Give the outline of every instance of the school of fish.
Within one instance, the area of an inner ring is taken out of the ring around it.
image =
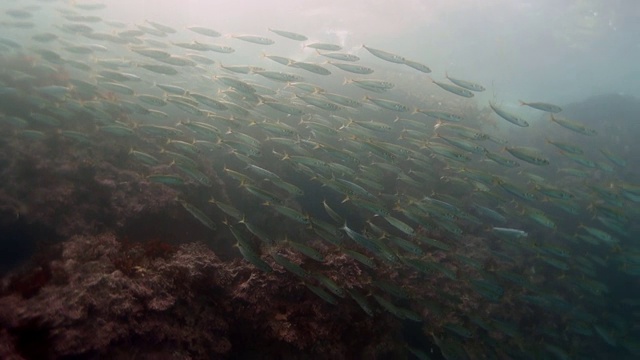
[[[213,24],[193,24],[182,29],[150,20],[133,25],[101,18],[100,13],[108,4],[28,1],[3,5],[0,27],[11,30],[0,35],[0,57],[27,56],[31,61],[0,69],[0,97],[25,103],[28,109],[0,109],[0,136],[20,139],[26,145],[57,137],[73,148],[117,146],[129,155],[117,166],[137,172],[142,180],[179,191],[176,204],[219,239],[223,239],[258,270],[299,278],[312,293],[333,306],[355,301],[369,317],[387,312],[404,321],[423,322],[423,313],[440,314],[441,322],[425,324],[446,359],[483,358],[556,359],[586,358],[594,348],[612,348],[630,356],[640,356],[640,299],[611,297],[605,272],[629,278],[640,277],[640,245],[629,231],[629,225],[639,218],[640,182],[622,181],[617,175],[627,164],[614,147],[591,149],[584,141],[603,132],[562,115],[562,108],[550,102],[524,101],[519,104],[473,101],[486,88],[470,79],[435,75],[423,59],[410,59],[370,43],[351,53],[333,42],[314,41],[292,29],[269,28],[258,34],[225,34]],[[390,279],[375,278],[367,289],[352,288],[319,270],[326,255],[317,242],[356,261],[373,278],[380,268],[392,268],[406,276],[440,277],[442,286],[434,299],[419,298]],[[447,284],[455,284],[480,298],[474,312],[461,313],[459,305],[468,300],[447,293]],[[546,314],[530,327],[511,315],[513,310]],[[498,127],[534,137],[524,146],[500,134]],[[285,57],[269,51],[274,43],[289,45],[297,57]],[[35,14],[55,16],[55,26],[45,26],[31,20]],[[544,137],[533,131],[543,122],[555,130]],[[411,92],[393,73],[412,75]],[[236,63],[235,51],[253,54],[250,62]],[[410,348],[416,358],[429,359],[426,349]],[[480,251],[466,243],[472,237],[485,244]],[[286,256],[292,251],[308,260],[299,264]],[[468,108],[486,109],[482,115]],[[489,117],[497,126],[486,126]],[[24,39],[11,38],[18,31]]]

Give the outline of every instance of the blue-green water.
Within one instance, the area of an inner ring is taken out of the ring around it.
[[[637,76],[627,52],[637,51],[627,35],[638,29],[630,19],[638,7],[621,1],[610,7],[599,1],[573,1],[563,5],[493,2],[485,4],[408,3],[392,7],[362,3],[244,3],[236,8],[202,2],[152,4],[148,2],[72,3],[64,1],[31,1],[2,5],[0,48],[0,129],[3,151],[3,245],[8,254],[1,269],[7,272],[28,258],[34,243],[62,242],[76,234],[116,233],[125,238],[204,242],[229,264],[239,260],[255,265],[256,277],[291,280],[291,286],[331,311],[332,307],[354,308],[364,318],[397,322],[397,340],[406,358],[631,359],[640,355],[638,336],[640,254],[637,219],[640,199]],[[97,178],[113,190],[67,197],[80,183]],[[63,220],[65,209],[43,210],[73,197],[68,213],[83,217],[76,227]],[[57,169],[67,187],[34,176],[41,168]],[[110,204],[127,202],[127,196],[140,205],[125,216]],[[338,257],[355,264],[359,275],[340,273]],[[310,349],[300,349],[300,357],[324,358]],[[243,357],[234,349],[220,357]],[[139,199],[147,190],[154,198]]]

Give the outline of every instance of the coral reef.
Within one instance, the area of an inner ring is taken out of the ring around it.
[[[405,351],[396,339],[402,322],[385,312],[370,318],[353,300],[346,298],[332,306],[309,291],[301,281],[264,256],[275,271],[267,275],[241,259],[224,231],[211,232],[200,224],[175,201],[179,193],[197,199],[199,187],[188,184],[178,190],[146,180],[146,175],[166,170],[142,167],[128,156],[130,144],[99,139],[92,147],[72,146],[67,139],[54,135],[43,141],[32,142],[13,136],[0,138],[0,173],[4,179],[0,189],[0,220],[3,249],[13,250],[25,244],[18,257],[8,250],[1,256],[4,264],[0,281],[0,359],[108,358],[191,359],[233,358],[329,358],[333,359],[374,358],[382,354],[401,354]],[[318,248],[328,254],[324,264],[315,266],[329,277],[340,278],[344,286],[366,289],[371,279],[349,258],[318,243]],[[210,176],[216,198],[227,199],[226,188],[212,170]],[[297,264],[305,261],[300,254],[288,252],[286,256]],[[81,127],[81,119],[69,119]],[[8,132],[12,130],[3,126],[0,131]]]
[[[3,170],[6,181],[0,189],[0,197],[3,205],[1,211],[28,219],[31,224],[38,224],[50,228],[58,235],[67,236],[100,232],[106,229],[118,229],[137,216],[148,216],[161,210],[173,201],[177,194],[170,189],[150,183],[136,172],[119,168],[110,163],[118,163],[116,150],[112,160],[97,156],[98,160],[90,160],[95,154],[85,153],[81,148],[74,153],[58,154],[59,151],[68,151],[64,144],[59,144],[59,139],[52,138],[48,143],[21,144],[14,140],[10,140],[11,144],[5,144],[4,159],[0,159],[6,165]],[[105,148],[105,154],[113,149]]]
[[[5,277],[0,305],[0,357],[7,359],[60,358],[73,356],[121,358],[134,354],[139,358],[203,359],[218,358],[262,358],[266,353],[271,358],[301,358],[301,354],[326,359],[370,358],[385,351],[393,351],[394,342],[392,337],[400,323],[387,315],[370,318],[353,303],[330,305],[311,293],[291,275],[277,271],[266,275],[241,260],[223,262],[203,244],[191,243],[175,247],[156,242],[133,245],[123,244],[110,233],[96,236],[77,236],[63,243],[60,257],[46,264],[49,281],[34,294],[25,295],[11,291],[12,280],[16,280],[16,274]],[[335,264],[345,261],[344,257],[327,259]],[[348,262],[342,266],[348,268],[355,265]]]

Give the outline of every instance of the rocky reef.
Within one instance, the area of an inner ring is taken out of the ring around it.
[[[369,317],[352,301],[343,301],[337,306],[329,304],[309,291],[300,280],[268,260],[276,271],[265,274],[240,258],[230,246],[233,242],[201,226],[175,202],[176,192],[169,187],[149,182],[137,172],[116,167],[121,148],[105,146],[100,154],[90,154],[81,149],[62,152],[51,151],[63,145],[54,137],[47,142],[26,143],[8,137],[2,141],[3,185],[0,189],[2,227],[11,230],[3,241],[7,267],[1,280],[0,297],[0,357],[5,359],[90,358],[94,357],[168,359],[252,358],[373,358],[380,355],[404,352],[395,339],[400,323],[390,315]],[[328,254],[325,265],[356,289],[367,278],[353,260],[336,251]],[[293,261],[302,262],[302,255],[290,252],[286,255]]]
[[[17,287],[21,275],[14,274],[4,278],[5,295],[0,298],[0,358],[11,359],[85,357],[194,359],[203,358],[301,358],[308,355],[317,358],[374,358],[376,354],[394,351],[393,329],[399,325],[387,317],[369,318],[355,305],[333,306],[316,297],[289,275],[281,272],[266,274],[239,260],[223,262],[203,244],[193,243],[176,246],[158,242],[123,244],[112,233],[93,236],[76,236],[61,243],[59,257],[30,271],[32,276],[46,269],[47,281],[39,289],[21,293]]]

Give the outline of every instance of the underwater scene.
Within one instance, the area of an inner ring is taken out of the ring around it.
[[[569,0],[287,1],[4,0],[0,4],[0,359],[640,359],[640,41],[640,4],[634,1]]]

